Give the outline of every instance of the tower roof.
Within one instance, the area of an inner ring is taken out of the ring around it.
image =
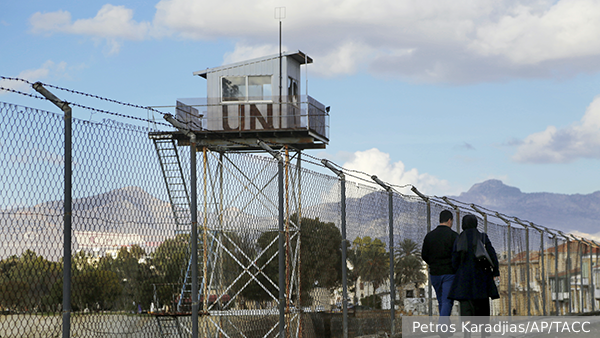
[[[274,54],[276,55],[272,55],[230,64],[212,68],[208,68],[204,70],[194,72],[193,75],[197,75],[202,77],[206,79],[208,73],[216,72],[227,69],[240,67],[255,63],[258,63],[279,58],[279,54]],[[293,59],[301,64],[308,64],[313,62],[312,58],[300,51],[294,52],[286,52],[282,53],[282,57],[287,57]]]

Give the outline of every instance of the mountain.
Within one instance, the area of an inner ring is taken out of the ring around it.
[[[172,236],[176,230],[169,203],[156,198],[139,187],[125,187],[100,194],[73,200],[72,211],[73,249],[78,250],[92,245],[101,246],[105,249],[122,245],[137,244],[149,250],[167,236]],[[62,257],[63,229],[63,201],[49,201],[29,207],[14,208],[1,210],[0,227],[4,231],[5,240],[11,244],[0,247],[0,258],[15,254],[19,255],[25,249],[30,249],[48,259],[55,260]]]
[[[550,228],[567,232],[578,231],[590,234],[599,233],[598,220],[600,213],[600,191],[589,194],[575,194],[571,195],[540,192],[541,193],[523,193],[520,189],[505,185],[501,180],[488,180],[474,185],[466,192],[452,198],[465,203],[473,203],[495,211]]]
[[[161,242],[177,233],[177,229],[169,202],[157,198],[139,187],[127,187],[73,200],[73,249],[94,250],[98,249],[117,248],[122,245],[139,244],[148,252],[153,251]],[[489,180],[475,185],[466,192],[452,198],[465,203],[472,203],[526,221],[567,232],[577,231],[590,234],[598,233],[597,218],[600,213],[600,192],[585,195],[577,194],[573,195],[546,193],[523,193],[519,188],[507,186],[498,180]],[[0,246],[0,259],[15,254],[19,255],[27,248],[49,259],[56,260],[62,256],[63,219],[62,214],[62,201],[49,201],[34,206],[0,210],[0,224],[6,245]],[[348,239],[367,236],[378,238],[387,243],[388,233],[387,192],[377,191],[358,197],[348,198],[346,202]],[[222,213],[223,229],[227,231],[240,231],[253,238],[265,231],[277,230],[277,220],[275,214],[257,215],[230,206]],[[340,225],[340,202],[333,202],[312,204],[303,208],[302,216]],[[426,214],[418,211],[423,204],[408,200],[408,204],[395,202],[394,221],[399,224],[426,224]],[[427,228],[420,226],[397,227],[394,234],[396,238],[423,238]],[[207,216],[209,224],[219,225],[218,214],[210,212]],[[203,219],[200,211],[199,220]]]
[[[157,198],[140,187],[130,186],[90,196],[74,199],[72,203],[72,246],[74,251],[83,250],[102,254],[108,250],[113,250],[125,245],[138,244],[147,252],[151,252],[167,238],[174,236],[182,231],[190,232],[189,218],[182,221],[188,225],[178,229],[175,223],[170,203]],[[0,249],[0,259],[13,255],[20,255],[24,250],[29,249],[50,260],[58,260],[63,254],[63,200],[40,203],[35,206],[4,209],[0,209],[0,228],[4,237]],[[277,219],[272,214],[257,216],[234,207],[225,209],[222,216],[222,229],[226,231],[244,231],[247,237],[257,238],[263,231],[277,231]],[[219,217],[213,210],[206,215],[209,226],[219,227],[220,222]],[[201,223],[204,218],[201,210],[198,210],[198,219]]]

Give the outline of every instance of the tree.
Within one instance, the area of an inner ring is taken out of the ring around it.
[[[368,235],[362,238],[358,237],[354,240],[349,257],[353,267],[353,273],[355,278],[359,277],[364,281],[371,283],[374,291],[386,280],[389,274],[389,262],[388,255],[385,248],[385,243],[378,239],[372,240]]]
[[[46,298],[52,286],[60,276],[62,272],[59,262],[51,262],[38,255],[33,250],[27,250],[20,256],[12,256],[4,260],[0,261],[0,304],[8,306],[14,310],[25,311],[41,311],[45,310],[48,304]]]
[[[103,310],[108,310],[113,308],[115,302],[122,294],[123,289],[119,278],[115,272],[89,268],[73,277],[73,289],[72,302],[80,310],[88,308]]]
[[[303,306],[309,305],[312,301],[310,293],[315,287],[322,287],[330,290],[339,285],[341,281],[341,233],[334,223],[325,223],[316,218],[303,218],[298,223],[298,216],[295,214],[290,217],[291,224],[300,224],[300,260],[301,302]],[[258,240],[258,245],[264,252],[258,261],[258,267],[262,266],[278,252],[278,232],[264,232]],[[263,271],[270,281],[260,274],[256,277],[273,295],[277,295],[275,285],[278,285],[278,279],[279,269],[277,256],[264,267]],[[251,283],[244,294],[247,299],[262,301],[270,299],[266,291],[256,282]],[[291,238],[288,252],[293,255],[297,246],[298,236]]]
[[[409,238],[405,238],[395,250],[395,282],[402,290],[406,284],[413,283],[417,289],[420,284],[426,282],[426,276],[423,270],[423,263],[418,245],[416,242]]]
[[[145,251],[138,245],[133,245],[130,247],[121,247],[118,251],[117,256],[114,262],[112,271],[116,272],[123,285],[123,297],[120,298],[120,308],[130,310],[135,310],[140,303],[144,308],[148,308],[152,300],[152,285],[150,285],[152,274],[150,267],[144,263],[140,263],[140,259],[145,256]]]
[[[224,287],[215,291],[224,292],[226,286],[232,283],[241,274],[242,268],[237,262],[245,266],[249,265],[247,255],[252,258],[251,253],[254,248],[247,239],[239,236],[233,232],[222,232],[212,231],[207,240],[206,251],[207,260],[209,264],[207,268],[210,281],[215,285],[220,285]],[[191,257],[190,234],[180,234],[173,238],[165,240],[155,251],[151,260],[152,264],[156,269],[157,275],[154,283],[163,285],[157,286],[157,296],[163,302],[177,299],[181,290]],[[198,239],[198,265],[199,279],[203,279],[204,259],[204,252],[203,237],[201,233]],[[235,293],[241,288],[239,279],[235,286],[227,292]],[[191,271],[188,276],[191,281]],[[164,284],[171,284],[169,287]]]
[[[164,241],[155,251],[153,257],[153,263],[162,280],[162,283],[182,283],[183,273],[185,273],[190,257],[190,234],[180,234],[172,238],[170,238]],[[201,260],[199,256],[199,265]]]

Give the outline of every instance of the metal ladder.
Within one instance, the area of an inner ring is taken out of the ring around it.
[[[150,135],[154,143],[161,167],[172,209],[176,225],[177,225],[176,234],[185,233],[189,233],[189,228],[191,224],[190,201],[180,160],[175,141],[171,134],[161,134],[157,135]]]
[[[191,233],[191,215],[191,204],[177,148],[172,134],[151,134],[150,137],[154,142],[155,148],[158,156],[175,220],[177,227],[176,234]],[[184,309],[184,299],[191,298],[191,288],[192,284],[191,277],[191,254],[184,274],[182,269],[183,282],[177,307],[178,312],[187,312],[192,309]],[[214,260],[214,236],[210,243],[209,258],[209,263]],[[199,292],[202,290],[206,281],[202,280],[200,285]],[[203,248],[199,246],[199,255],[202,255]]]
[[[191,204],[176,144],[172,134],[151,134],[150,137],[154,143],[167,189],[167,191],[176,225],[176,235],[181,234],[190,233],[191,229]],[[190,268],[191,260],[191,253],[187,268],[182,268],[182,275],[183,283],[177,307],[177,312],[188,312],[182,309],[184,299],[191,294]]]

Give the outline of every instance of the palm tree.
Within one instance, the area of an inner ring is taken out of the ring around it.
[[[385,248],[385,243],[378,239],[373,240],[368,236],[362,237],[364,238],[357,237],[353,242],[352,254],[350,256],[356,275],[361,277],[365,281],[369,282],[373,285],[373,290],[377,289],[382,282],[387,278],[389,269],[389,263]]]
[[[423,270],[423,262],[418,245],[416,242],[409,238],[405,238],[395,250],[395,281],[397,286],[403,291],[405,285],[411,283],[415,283],[415,288],[418,289],[419,285],[426,281],[426,276]]]

